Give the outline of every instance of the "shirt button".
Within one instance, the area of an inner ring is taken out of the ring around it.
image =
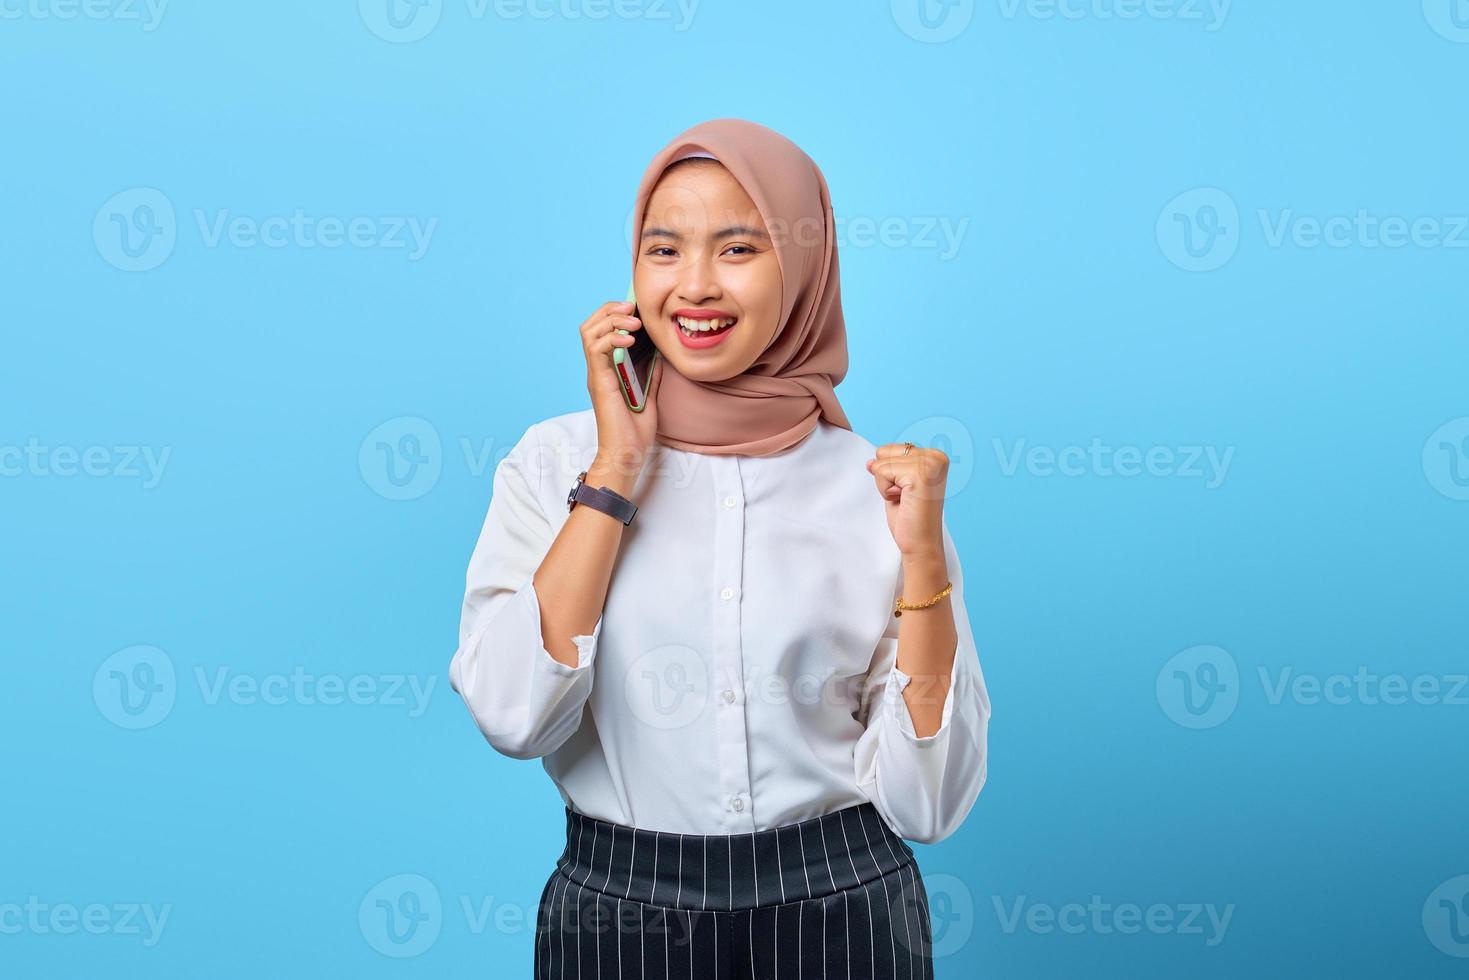
[[[735,593],[732,587],[726,587],[721,591],[720,595],[722,599],[727,600],[731,599]]]
[[[735,692],[731,689],[726,689],[723,693],[723,698],[726,703],[733,703],[736,697]]]
[[[732,508],[737,504],[737,498],[733,495],[727,495],[724,499],[724,506]]]
[[[738,812],[743,811],[744,807],[744,803],[742,799],[736,796],[732,805],[733,809]]]

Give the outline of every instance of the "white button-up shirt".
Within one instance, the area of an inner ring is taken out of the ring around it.
[[[902,691],[912,678],[896,667],[902,567],[867,460],[876,454],[873,442],[824,420],[796,446],[764,457],[701,454],[655,445],[630,497],[640,509],[623,535],[601,617],[590,634],[577,636],[578,666],[563,665],[546,651],[533,575],[568,516],[567,493],[597,452],[595,416],[588,408],[533,424],[495,469],[487,517],[469,563],[460,630],[449,678],[492,747],[509,757],[540,758],[567,805],[590,816],[644,829],[691,834],[736,834],[781,826],[870,800],[901,837],[928,844],[949,836],[969,814],[986,778],[989,701],[965,605],[959,559],[945,523],[943,534],[958,642],[939,730],[918,738]]]

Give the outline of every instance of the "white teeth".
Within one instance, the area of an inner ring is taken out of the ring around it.
[[[677,323],[688,332],[707,332],[731,325],[735,322],[735,318],[725,318],[718,320],[698,320],[682,317],[677,317]]]

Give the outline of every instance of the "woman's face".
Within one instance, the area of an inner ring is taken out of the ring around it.
[[[663,175],[649,199],[633,278],[640,318],[660,351],[679,373],[693,380],[718,381],[742,374],[768,346],[780,323],[782,278],[772,239],[758,209],[741,185],[722,165],[708,160],[695,164],[680,164]]]

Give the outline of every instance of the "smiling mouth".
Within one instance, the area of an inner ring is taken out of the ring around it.
[[[726,332],[737,322],[737,318],[725,318],[706,320],[701,320],[684,317],[676,317],[675,321],[685,337],[694,338],[702,338],[716,336]]]

